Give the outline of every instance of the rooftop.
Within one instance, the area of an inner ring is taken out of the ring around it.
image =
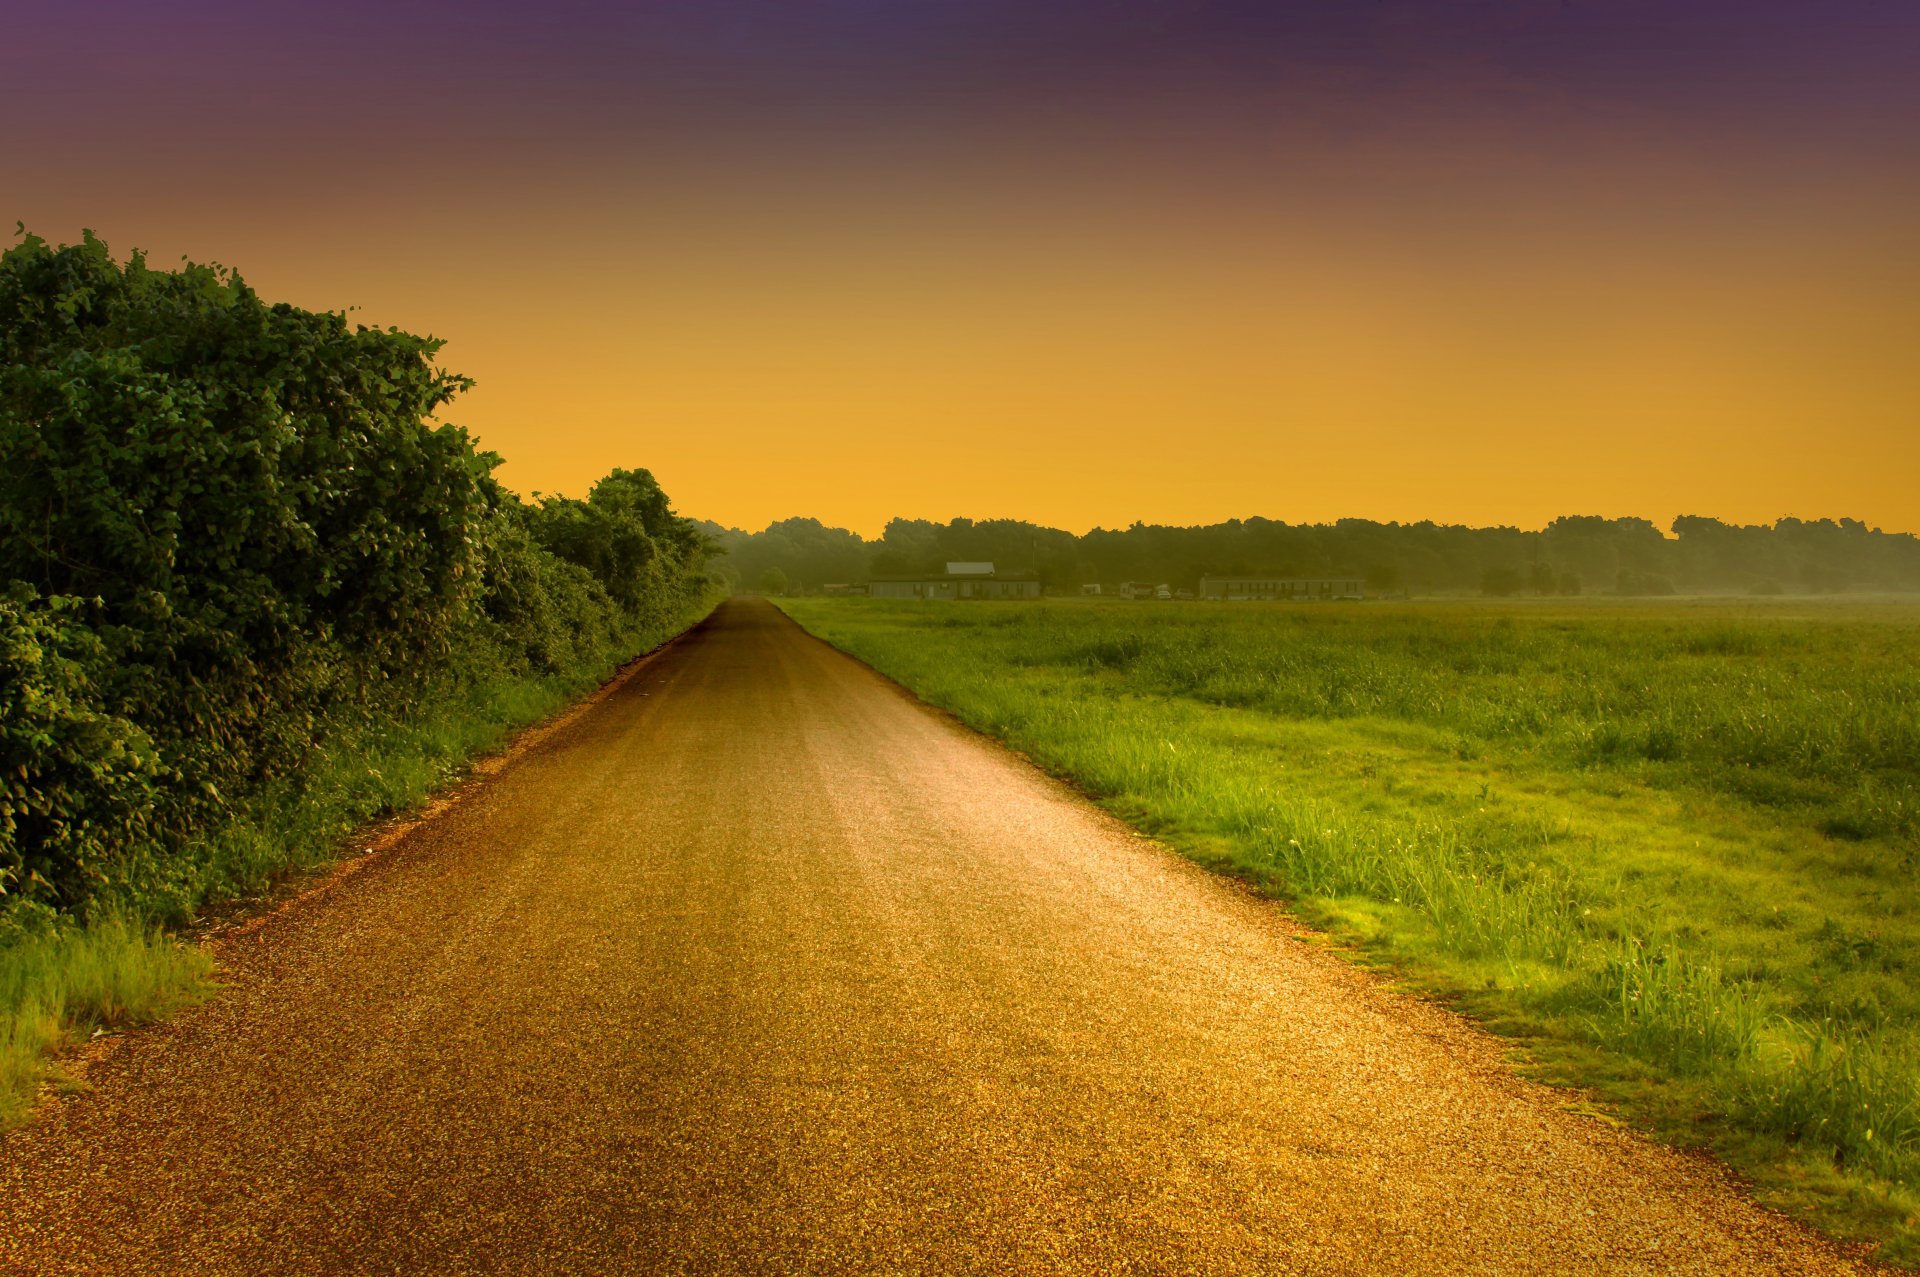
[[[903,574],[873,574],[869,579],[875,582],[923,582],[946,583],[958,577],[977,577],[984,574],[967,573],[963,574],[945,574],[933,572]],[[1033,572],[1008,571],[990,573],[992,579],[1005,582],[1034,581],[1039,579],[1038,574]]]

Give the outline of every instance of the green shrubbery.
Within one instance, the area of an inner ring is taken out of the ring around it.
[[[127,862],[150,830],[163,770],[149,736],[135,725],[102,709],[101,679],[106,644],[75,615],[83,610],[77,599],[43,599],[17,583],[0,600],[0,891],[16,896],[79,900],[107,879],[110,867]]]
[[[710,592],[703,541],[645,471],[614,471],[583,501],[553,498],[526,505],[491,477],[498,459],[432,415],[469,383],[433,365],[439,342],[264,301],[234,273],[201,265],[155,271],[137,254],[122,265],[93,236],[58,249],[30,235],[0,258],[0,902],[82,917],[129,911],[153,919],[187,912],[209,891],[205,831],[245,815],[254,795],[294,789],[330,742],[367,735],[490,680],[596,671],[673,633]]]

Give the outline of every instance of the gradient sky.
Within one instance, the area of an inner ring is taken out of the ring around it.
[[[0,216],[59,241],[91,225],[117,250],[231,263],[268,296],[448,338],[442,361],[480,382],[449,414],[506,457],[512,487],[577,494],[613,465],[651,467],[684,512],[750,528],[796,513],[874,533],[887,517],[1018,516],[1069,528],[1238,517],[1422,519],[1535,526],[1560,513],[1862,518],[1891,530],[1920,531],[1920,5],[1908,0],[1321,0],[1315,3],[833,0],[506,3],[0,2]]]

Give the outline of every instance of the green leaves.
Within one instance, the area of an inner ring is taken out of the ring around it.
[[[70,907],[83,902],[147,831],[161,778],[157,755],[148,735],[132,723],[101,709],[98,681],[105,646],[81,618],[87,605],[71,597],[44,598],[17,584],[0,595],[0,895],[22,896]]]
[[[0,257],[0,583],[15,582],[0,619],[9,638],[1,660],[0,889],[77,909],[110,882],[127,891],[160,890],[189,831],[263,783],[298,773],[331,724],[404,714],[429,684],[491,662],[518,670],[559,670],[645,629],[704,587],[703,544],[645,471],[614,471],[585,502],[548,501],[530,510],[492,478],[497,456],[476,451],[466,431],[431,418],[472,382],[433,365],[441,341],[265,302],[235,273],[211,266],[154,271],[137,252],[121,265],[93,234],[56,248],[30,235]]]

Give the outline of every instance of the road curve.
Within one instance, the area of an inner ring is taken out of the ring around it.
[[[46,1102],[36,1122],[0,1140],[0,1272],[35,1274],[1057,1272],[1121,1273],[1848,1272],[1831,1247],[1744,1200],[1724,1170],[1564,1110],[1565,1096],[1512,1077],[1495,1041],[1304,944],[1278,910],[1148,844],[1061,786],[804,633],[764,602],[736,601],[637,671],[610,695],[350,876],[216,945],[227,991],[212,1003],[124,1040],[89,1069],[90,1092]]]

